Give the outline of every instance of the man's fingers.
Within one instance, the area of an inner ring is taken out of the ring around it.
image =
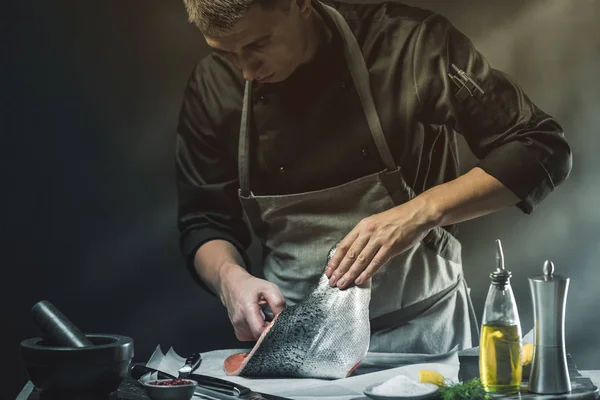
[[[367,268],[371,261],[377,253],[380,247],[376,244],[372,242],[369,242],[355,259],[354,262],[344,275],[340,277],[337,285],[339,289],[344,289],[352,285],[357,277]],[[341,265],[340,268],[341,271]]]
[[[361,285],[374,275],[383,265],[389,261],[390,257],[389,249],[385,247],[381,247],[371,260],[369,264],[361,274],[358,277],[355,281],[355,285]]]
[[[255,340],[253,335],[242,312],[238,316],[234,316],[231,321],[234,328],[234,331],[237,339],[241,341],[251,341]]]
[[[265,322],[261,315],[261,309],[257,303],[251,303],[246,307],[245,314],[245,319],[252,335],[255,340],[259,338],[263,331],[265,326],[264,322]]]
[[[250,329],[237,329],[236,327],[235,332],[236,338],[240,341],[244,342],[249,341],[254,341],[255,339],[249,330]]]
[[[331,276],[330,281],[330,285],[333,286],[338,285],[338,287],[345,286],[348,282],[343,281],[343,277],[350,268],[355,262],[359,262],[363,263],[367,260],[362,259],[364,258],[363,250],[369,241],[369,237],[363,236],[359,236],[353,243],[347,252],[345,256]]]
[[[275,316],[285,309],[286,305],[285,300],[279,289],[273,285],[273,287],[262,292],[262,295],[268,303],[274,315]]]
[[[329,262],[326,270],[326,274],[327,278],[330,278],[337,268],[339,264],[343,259],[347,252],[358,236],[358,233],[353,230],[338,244],[336,251],[334,255]]]

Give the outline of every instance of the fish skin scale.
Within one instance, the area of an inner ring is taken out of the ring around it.
[[[314,322],[315,319],[324,318],[323,310],[309,308],[307,303],[300,303],[285,309],[279,314],[276,321],[270,329],[259,347],[243,369],[240,375],[251,376],[267,374],[274,377],[280,377],[294,375],[300,368],[308,354],[305,349],[309,348],[318,327]],[[281,360],[281,355],[285,353],[285,359]],[[291,337],[295,338],[293,341],[287,340]]]
[[[246,364],[239,373],[240,376],[253,377],[304,377],[330,379],[344,378],[366,356],[370,341],[369,305],[371,293],[371,281],[364,287],[353,286],[344,290],[329,286],[329,281],[323,272],[316,287],[306,300],[285,309],[279,314]],[[327,262],[335,254],[336,246],[328,253]]]

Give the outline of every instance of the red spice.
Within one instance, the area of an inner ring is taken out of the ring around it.
[[[172,386],[189,385],[194,383],[192,382],[187,380],[181,379],[173,379],[171,380],[157,381],[149,382],[150,385],[163,386]]]

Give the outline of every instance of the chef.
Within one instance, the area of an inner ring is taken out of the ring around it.
[[[478,329],[461,263],[461,245],[456,236],[456,224],[515,205],[527,215],[569,175],[572,163],[571,150],[556,119],[539,109],[512,78],[493,68],[466,37],[441,15],[396,3],[349,4],[306,0],[184,0],[190,21],[200,30],[213,52],[198,62],[185,89],[178,128],[176,157],[181,245],[191,274],[202,287],[219,297],[226,309],[239,341],[257,340],[266,325],[265,311],[275,314],[307,297],[324,272],[335,291],[371,284],[370,320],[371,334],[370,351],[436,354],[478,345]],[[472,170],[460,175],[456,134],[462,135],[479,162]],[[247,254],[253,230],[263,249],[261,263],[251,264]],[[338,243],[334,257],[327,263],[327,253]]]

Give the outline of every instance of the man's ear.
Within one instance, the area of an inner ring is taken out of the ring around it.
[[[300,16],[305,18],[309,16],[311,14],[312,10],[312,1],[310,0],[294,0],[296,4],[297,8],[298,6]]]

